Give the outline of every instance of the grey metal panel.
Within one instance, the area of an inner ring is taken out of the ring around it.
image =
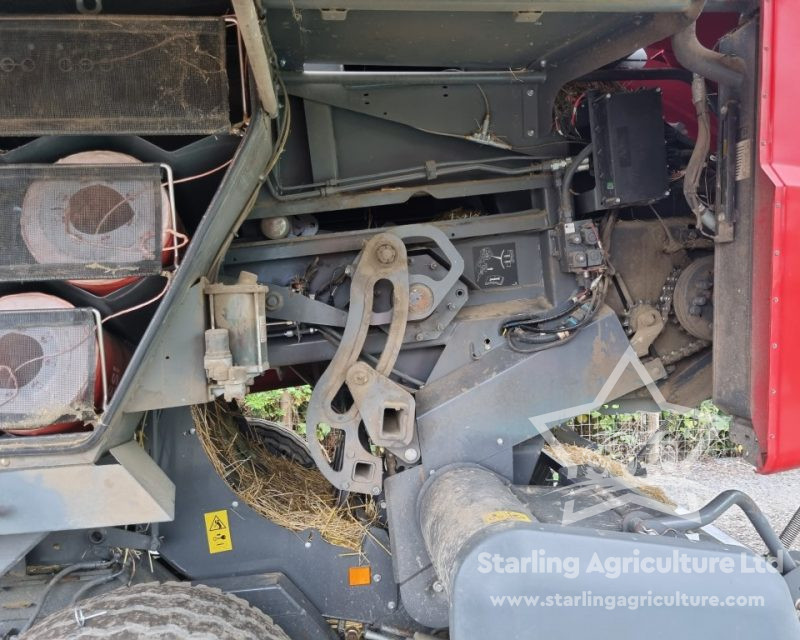
[[[553,4],[537,21],[517,19],[516,11],[536,12],[534,6],[508,11],[447,11],[437,2],[428,4],[428,11],[389,10],[380,12],[355,9],[347,12],[345,20],[327,20],[321,12],[299,8],[267,9],[267,17],[271,38],[279,58],[287,69],[299,69],[304,62],[364,65],[490,69],[520,69],[537,66],[542,59],[556,67],[571,58],[580,58],[582,67],[596,68],[630,52],[638,46],[660,39],[679,29],[687,20],[683,12],[697,4],[683,0],[672,5],[670,13],[654,13],[664,7],[643,2],[629,3],[627,9],[637,12],[638,27],[647,34],[634,33],[631,13],[621,12],[619,6],[607,5],[611,11],[597,11],[602,3],[582,3],[584,11],[553,10]]]
[[[190,431],[193,425],[188,408],[165,410],[160,420],[159,439],[162,443],[158,459],[161,466],[177,484],[175,521],[160,525],[160,534],[164,540],[158,552],[170,565],[190,579],[202,582],[227,576],[279,572],[285,574],[306,596],[323,615],[348,620],[392,620],[400,627],[410,621],[398,605],[398,592],[392,577],[387,535],[380,529],[374,527],[364,540],[361,555],[326,542],[313,530],[294,532],[273,523],[249,508],[215,472],[196,435]],[[209,555],[203,513],[228,508],[232,550]],[[370,564],[374,582],[368,586],[348,587],[348,567],[360,564]]]
[[[206,324],[205,300],[202,283],[192,286],[184,298],[176,304],[174,321],[165,327],[165,331],[157,339],[153,348],[154,353],[147,376],[138,378],[125,407],[126,412],[131,412],[203,403],[208,401],[207,381],[203,361],[205,349],[204,336]]]
[[[240,265],[252,262],[267,260],[271,261],[300,256],[314,256],[334,252],[359,251],[366,240],[376,234],[380,230],[359,230],[279,240],[238,243],[228,251],[226,263]],[[444,231],[451,240],[495,234],[540,231],[549,227],[547,212],[536,210],[535,211],[477,217],[458,220],[426,222]],[[403,227],[395,227],[402,231]]]
[[[307,128],[308,146],[312,171],[312,177],[314,182],[333,180],[339,177],[338,165],[336,154],[336,139],[334,133],[332,110],[330,106],[309,100],[303,100]]]
[[[38,469],[21,469],[0,472],[0,535],[121,525],[142,522],[160,522],[171,520],[174,515],[174,486],[138,444],[130,442],[112,451],[121,464],[108,464],[61,466]]]
[[[45,537],[46,533],[40,532],[38,533],[30,533],[6,535],[0,536],[0,577],[24,559],[26,554]]]
[[[420,194],[426,194],[438,199],[457,198],[475,195],[499,193],[540,188],[550,183],[552,179],[549,175],[534,175],[521,177],[488,178],[479,180],[466,180],[459,182],[425,183],[412,187],[401,187],[356,193],[332,193],[323,198],[312,195],[306,198],[282,201],[277,199],[267,191],[263,191],[250,217],[259,218],[325,212],[389,204],[403,203]]]
[[[605,306],[593,321],[583,328],[568,343],[529,355],[517,354],[504,346],[491,350],[480,358],[432,382],[416,394],[417,416],[423,463],[427,469],[437,469],[454,462],[476,462],[509,478],[512,474],[513,446],[538,434],[529,418],[561,409],[605,402],[644,384],[636,372],[626,369],[605,398],[597,398],[629,347],[629,342],[616,315]]]
[[[450,637],[456,640],[471,638],[528,638],[534,628],[537,637],[585,638],[588,629],[594,639],[607,640],[639,638],[645,629],[647,637],[656,640],[679,638],[686,640],[706,640],[710,638],[797,638],[800,628],[787,584],[777,572],[769,570],[765,561],[750,550],[708,543],[653,536],[595,531],[561,526],[504,522],[475,537],[465,545],[457,560],[454,595],[450,612]],[[547,605],[493,606],[490,596],[528,596],[544,603],[549,598],[570,596],[580,603],[582,597],[621,597],[638,601],[644,596],[675,597],[676,592],[692,597],[763,597],[763,606],[630,606],[565,606]],[[530,558],[532,552],[543,552],[545,558],[574,558],[579,574],[571,579],[563,572],[551,571],[546,574],[479,572],[479,553],[498,554],[504,557]],[[600,566],[611,566],[608,561],[633,559],[637,555],[668,566],[676,554],[690,562],[732,562],[734,572],[697,570],[668,572],[623,571],[617,579],[610,578],[602,571],[586,571],[595,556]],[[742,570],[743,566],[751,568],[751,573]]]
[[[741,102],[736,102],[729,88],[722,86],[720,90],[721,105],[732,102],[729,112],[738,114],[738,125],[733,135],[736,142],[749,140],[749,149],[745,148],[746,159],[754,169],[749,178],[736,181],[734,201],[726,210],[728,221],[734,225],[735,232],[733,242],[716,244],[714,254],[713,400],[724,410],[747,419],[751,419],[754,388],[761,387],[759,394],[767,394],[766,383],[752,379],[752,348],[766,348],[767,337],[754,343],[753,326],[754,305],[764,307],[768,300],[768,291],[754,291],[753,282],[754,249],[753,244],[754,229],[770,225],[772,213],[759,202],[774,188],[761,171],[757,170],[757,112],[758,70],[757,47],[760,23],[754,19],[720,41],[720,52],[740,56],[746,65]],[[728,150],[728,154],[735,158],[735,150]],[[728,116],[727,126],[733,126]],[[726,172],[732,168],[729,163]]]
[[[494,12],[535,11],[579,12],[670,11],[686,11],[691,5],[691,0],[661,0],[657,2],[638,0],[503,0],[496,1],[478,0],[437,0],[433,3],[429,0],[338,0],[335,5],[338,9],[382,11],[390,10],[409,11],[471,11]],[[268,8],[319,9],[327,9],[332,5],[326,0],[262,0],[262,4]]]

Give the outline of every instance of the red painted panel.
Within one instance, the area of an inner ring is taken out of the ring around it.
[[[800,85],[796,72],[800,46],[797,29],[800,19],[800,4],[794,0],[762,0],[761,84],[759,128],[757,139],[761,172],[757,190],[754,269],[754,309],[752,342],[753,368],[752,402],[754,426],[764,453],[759,470],[765,474],[800,466],[800,301],[800,112]]]

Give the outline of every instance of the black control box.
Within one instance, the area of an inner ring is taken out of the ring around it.
[[[595,207],[601,209],[653,202],[664,197],[668,189],[668,176],[661,94],[656,90],[643,90],[632,92],[605,93],[590,92],[588,102],[593,148],[593,163],[596,185],[594,191]]]

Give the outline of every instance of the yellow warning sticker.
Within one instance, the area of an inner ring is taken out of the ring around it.
[[[205,526],[210,554],[233,550],[232,540],[229,525],[227,510],[220,510],[218,511],[208,512],[204,514]]]
[[[532,522],[531,517],[524,513],[515,511],[499,510],[501,511],[495,511],[484,514],[483,518],[484,524],[489,524],[506,521]]]

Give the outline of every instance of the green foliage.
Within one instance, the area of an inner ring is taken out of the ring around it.
[[[685,414],[680,414],[664,411],[659,414],[658,442],[674,450],[675,455],[685,456],[692,452],[718,457],[734,456],[740,454],[740,448],[729,439],[731,418],[722,413],[711,401],[705,401],[695,410]],[[599,410],[578,416],[567,423],[577,431],[600,446],[604,452],[626,460],[636,453],[651,436],[642,414],[617,412],[619,405],[605,405]]]
[[[312,390],[309,385],[295,387],[252,393],[246,396],[243,409],[246,415],[263,419],[282,422],[285,416],[285,412],[281,404],[281,400],[285,392],[288,392],[292,400],[293,411],[292,422],[295,430],[304,435],[306,428],[306,413]]]
[[[707,455],[721,456],[731,456],[739,453],[739,448],[730,439],[730,430],[731,418],[722,413],[720,409],[709,400],[703,402],[698,409],[688,414],[662,413],[662,428],[679,442],[682,448],[689,449],[701,446]]]

